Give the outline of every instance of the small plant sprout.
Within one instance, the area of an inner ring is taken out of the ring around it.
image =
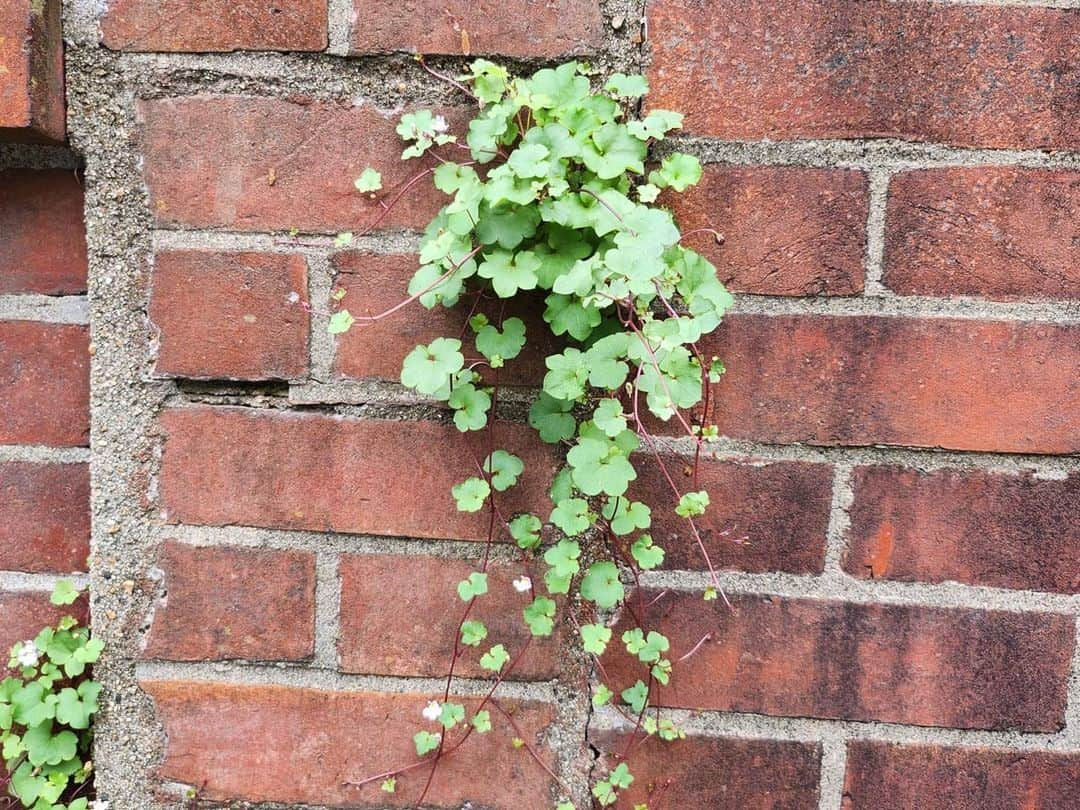
[[[421,67],[468,95],[477,106],[472,120],[457,133],[444,117],[423,109],[403,114],[397,129],[404,142],[403,160],[423,159],[423,167],[399,189],[388,189],[373,228],[405,192],[427,177],[447,200],[420,237],[418,266],[401,303],[377,315],[355,318],[342,308],[330,317],[329,330],[340,335],[391,316],[408,303],[462,309],[462,329],[417,346],[403,358],[400,383],[423,398],[445,406],[463,437],[461,473],[450,494],[457,508],[489,526],[480,560],[447,598],[459,618],[441,701],[428,703],[422,720],[439,728],[419,728],[412,739],[418,759],[355,784],[375,784],[423,806],[440,763],[477,735],[504,729],[512,747],[528,755],[559,784],[558,810],[613,804],[636,782],[626,756],[644,739],[677,740],[682,734],[660,711],[656,695],[669,681],[678,661],[692,654],[650,626],[640,580],[665,563],[666,554],[652,523],[658,513],[678,521],[711,576],[705,600],[722,593],[697,523],[710,506],[710,494],[698,484],[697,467],[704,444],[720,437],[711,422],[711,388],[725,371],[720,359],[702,350],[700,340],[718,328],[732,300],[710,262],[689,248],[665,203],[701,180],[698,158],[666,147],[654,160],[651,149],[682,124],[680,113],[652,108],[643,118],[630,117],[649,85],[641,75],[616,74],[596,82],[590,69],[574,61],[521,78],[489,60],[476,60],[463,76],[446,76],[420,61]],[[535,751],[539,742],[513,715],[498,693],[534,640],[552,635],[564,622],[577,629],[582,654],[596,662],[592,702],[631,728],[625,750],[612,754],[610,769],[590,786],[591,796],[574,795]],[[491,430],[501,401],[500,381],[530,354],[548,346],[526,421],[566,464],[549,482],[518,448],[499,446],[503,432]],[[494,544],[504,542],[520,557],[512,588],[524,596],[513,609],[526,632],[522,643],[496,637],[501,626],[486,615],[501,597],[490,573]],[[455,675],[463,664],[488,676],[491,686],[466,705],[452,702]],[[633,685],[607,683],[601,655],[629,656],[641,675]],[[550,503],[514,513],[521,487],[549,492]],[[355,181],[359,193],[373,194],[381,189],[382,174],[370,167]],[[615,638],[610,622],[614,610],[633,625]],[[672,460],[671,431],[680,435],[682,460]],[[639,475],[645,464],[658,485],[642,486]],[[659,422],[669,423],[664,444],[652,432]],[[531,305],[538,320],[517,317]],[[353,234],[341,234],[340,244],[352,244]]]
[[[89,676],[89,667],[98,660],[104,646],[72,616],[65,616],[53,627],[45,627],[35,638],[14,644],[7,665],[12,674],[0,681],[0,750],[4,764],[0,771],[0,786],[23,807],[38,810],[107,810],[108,802],[92,799],[91,764],[92,722],[97,710],[101,685]],[[56,585],[50,600],[57,606],[72,605],[81,592],[65,579]]]

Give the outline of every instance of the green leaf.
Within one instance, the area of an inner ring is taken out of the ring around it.
[[[380,787],[382,791],[393,794],[396,790],[396,778],[391,777],[386,779],[382,782]]]
[[[657,109],[650,111],[645,118],[639,121],[629,121],[627,127],[629,132],[642,140],[655,139],[662,139],[668,131],[682,127],[683,114],[666,110]]]
[[[530,251],[524,251],[514,254],[508,251],[496,250],[485,255],[484,261],[479,264],[477,272],[480,277],[490,279],[497,295],[502,298],[513,298],[519,291],[536,289],[537,281],[536,271],[540,266],[540,260]]]
[[[639,186],[637,189],[639,200],[644,203],[651,203],[655,201],[659,195],[661,191],[658,187],[650,183]]]
[[[583,597],[595,603],[602,609],[612,608],[624,598],[624,588],[619,578],[619,572],[617,566],[609,561],[599,561],[592,564],[583,578],[580,585],[580,590]]]
[[[630,134],[624,124],[608,123],[596,129],[591,136],[591,140],[583,146],[582,160],[587,168],[592,171],[601,179],[610,180],[629,172],[640,174],[644,173],[644,158],[646,154],[646,146],[644,142]]]
[[[620,496],[625,492],[632,480],[636,479],[637,474],[625,453],[614,443],[591,438],[583,438],[567,453],[567,460],[571,467],[574,483],[584,494],[592,496],[602,492],[612,496]]]
[[[548,356],[545,360],[545,364],[549,370],[545,376],[543,383],[543,390],[550,397],[557,400],[572,401],[583,396],[589,376],[589,371],[585,364],[585,357],[581,351],[573,348],[568,348],[561,353]]]
[[[338,249],[349,247],[352,244],[354,236],[352,232],[342,232],[337,234],[334,240],[333,246]]]
[[[450,379],[462,369],[464,364],[464,357],[461,351],[461,340],[446,338],[436,338],[428,346],[420,345],[413,349],[405,358],[400,381],[406,386],[414,389],[422,394],[437,395],[449,388]]]
[[[488,593],[488,578],[486,573],[476,572],[471,572],[466,580],[460,581],[457,587],[458,594],[462,601],[467,601]]]
[[[512,519],[509,523],[509,529],[511,536],[520,548],[527,550],[533,549],[540,545],[542,523],[538,517],[532,514],[523,514]]]
[[[461,627],[461,637],[462,643],[468,646],[478,646],[487,637],[488,633],[487,629],[482,622],[475,620],[466,620]]]
[[[80,685],[79,690],[68,687],[61,690],[58,695],[58,701],[56,707],[56,720],[74,729],[89,729],[89,720],[98,709],[97,696],[101,686],[88,681]]]
[[[53,605],[61,606],[70,605],[76,601],[80,593],[70,580],[64,579],[58,581],[49,599]]]
[[[588,502],[583,499],[575,498],[564,498],[557,503],[550,516],[550,521],[566,535],[571,536],[580,534],[587,530],[591,524],[589,516]]]
[[[602,655],[611,638],[612,632],[609,628],[599,624],[583,624],[580,629],[583,642],[583,647],[585,651],[596,655]]]
[[[610,774],[608,778],[612,785],[620,789],[628,789],[634,780],[626,763],[620,763]]]
[[[649,175],[649,182],[660,188],[672,187],[676,192],[682,192],[701,181],[702,169],[700,162],[696,157],[687,154],[675,152],[663,159],[660,169],[652,171]]]
[[[75,756],[77,749],[78,739],[74,733],[65,730],[53,735],[53,726],[51,722],[45,722],[29,728],[23,736],[22,740],[27,750],[27,755],[30,763],[36,767],[47,765],[56,765]]]
[[[329,320],[328,331],[331,334],[342,334],[348,332],[355,322],[355,319],[346,308],[334,313]]]
[[[488,482],[480,478],[472,477],[463,482],[452,487],[451,491],[459,511],[466,512],[475,512],[481,509],[491,491]]]
[[[573,296],[560,295],[553,293],[545,299],[546,308],[542,316],[551,327],[555,335],[568,334],[576,340],[584,341],[590,336],[594,328],[602,322],[602,316],[599,310],[591,306],[587,306]]]
[[[475,714],[471,721],[473,726],[479,734],[483,734],[489,732],[492,727],[490,713],[486,710],[481,710]]]
[[[620,73],[615,73],[610,78],[603,88],[615,96],[622,98],[636,98],[648,94],[649,87],[647,79],[641,75],[628,75]]]
[[[508,71],[503,67],[484,59],[477,59],[470,66],[474,93],[481,102],[486,105],[494,104],[501,100],[506,90],[509,76]]]
[[[443,702],[441,708],[441,712],[439,720],[445,729],[450,729],[465,719],[465,710],[463,705],[449,702]]]
[[[554,627],[554,618],[556,607],[555,602],[545,597],[537,597],[532,603],[523,609],[523,616],[525,622],[534,636],[550,636]]]
[[[638,538],[631,546],[631,554],[640,567],[644,570],[650,570],[659,566],[664,560],[665,553],[663,548],[654,544],[651,535],[645,534]]]
[[[536,429],[544,442],[555,444],[574,436],[576,429],[576,421],[570,412],[574,406],[571,400],[557,399],[553,397],[545,391],[541,391],[538,398],[530,408],[528,419],[531,426]]]
[[[617,535],[627,535],[638,529],[644,529],[649,527],[651,523],[651,510],[646,504],[638,502],[631,502],[624,498],[619,498],[614,501],[610,501],[604,506],[603,516],[610,521],[612,531]]]
[[[524,464],[520,458],[506,451],[500,449],[495,451],[486,458],[483,464],[483,470],[490,475],[491,486],[498,491],[504,491],[515,485],[524,468]]]
[[[550,568],[545,575],[545,583],[549,593],[568,593],[571,579],[580,570],[579,559],[581,552],[579,544],[574,540],[564,539],[545,552],[544,559]]]
[[[457,428],[461,431],[480,430],[486,427],[488,420],[488,413],[492,404],[491,396],[485,391],[477,388],[471,383],[462,383],[455,386],[451,391],[447,402],[449,406],[455,410],[454,421]]]
[[[499,672],[508,661],[510,657],[502,644],[496,644],[489,649],[489,651],[482,655],[480,661],[480,666],[484,669],[495,672]]]
[[[520,318],[512,317],[504,321],[502,331],[491,325],[486,325],[480,328],[476,337],[476,349],[487,358],[493,369],[503,367],[504,361],[512,359],[519,355],[526,342],[526,332],[524,323]]]
[[[592,788],[591,792],[601,806],[609,806],[613,804],[617,801],[617,796],[610,782],[607,779],[598,781]]]
[[[622,403],[615,399],[601,399],[597,404],[593,413],[593,422],[610,437],[614,438],[627,429],[627,421],[623,413]]]
[[[435,750],[439,747],[441,739],[441,735],[432,733],[427,731],[420,731],[415,734],[413,739],[417,755],[421,757]]]
[[[599,707],[607,704],[611,699],[613,694],[609,688],[604,684],[600,684],[593,695],[592,702],[594,706]]]
[[[692,492],[688,492],[682,495],[675,509],[676,514],[682,517],[688,518],[700,515],[704,513],[710,502],[708,493],[705,491],[696,491]]]
[[[648,690],[645,684],[639,679],[632,687],[626,689],[621,692],[621,697],[624,702],[631,707],[634,713],[639,715],[644,711],[648,698]]]
[[[354,185],[357,190],[362,193],[368,193],[377,191],[382,188],[382,178],[380,172],[369,167],[364,169],[360,176],[354,181]]]

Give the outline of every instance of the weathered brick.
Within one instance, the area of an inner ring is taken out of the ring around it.
[[[159,771],[163,778],[199,786],[200,799],[344,806],[415,806],[427,778],[426,767],[400,777],[393,795],[380,791],[380,780],[359,788],[349,784],[416,761],[412,737],[418,728],[439,729],[420,717],[428,696],[363,692],[333,692],[277,686],[253,686],[212,683],[153,681],[142,684],[154,699],[168,739],[166,757]],[[545,807],[551,804],[549,777],[525,749],[511,749],[505,733],[473,734],[455,754],[442,760],[425,801],[433,805],[455,808],[467,803],[498,809]],[[554,707],[544,704],[517,704],[514,719],[531,745],[542,750],[540,735],[554,720]],[[491,710],[493,724],[503,724],[496,710]],[[471,710],[476,701],[463,701]],[[452,743],[461,731],[448,737]],[[509,711],[516,705],[503,702]]]
[[[453,654],[456,628],[466,606],[456,596],[456,585],[479,567],[473,562],[409,555],[346,555],[341,562],[342,581],[340,650],[341,666],[345,671],[369,674],[441,677],[446,675]],[[478,648],[466,647],[454,671],[466,677],[488,677],[492,674],[477,665],[481,654],[493,643],[502,643],[514,658],[531,636],[520,612],[533,599],[529,592],[519,593],[510,585],[513,579],[527,573],[541,588],[542,575],[532,566],[491,562],[488,569],[489,593],[475,603],[468,617],[485,623],[490,639]],[[511,672],[513,680],[555,678],[565,668],[559,657],[560,630],[550,637],[533,639],[528,650]],[[389,592],[395,595],[392,601],[385,598]]]
[[[387,200],[430,163],[400,160],[402,144],[395,130],[400,112],[383,112],[371,106],[296,99],[281,99],[202,95],[194,97],[144,101],[139,105],[145,176],[156,221],[166,226],[219,227],[247,231],[300,229],[318,231],[361,230],[383,213],[379,202],[357,192],[352,183],[367,166],[381,171]],[[446,199],[426,177],[406,192],[381,223],[387,227],[423,227]]]
[[[709,511],[695,522],[714,568],[759,572],[819,573],[823,568],[832,486],[832,469],[828,465],[797,462],[729,461],[701,458],[696,483],[689,474],[693,465],[681,457],[663,455],[664,466],[682,492],[701,488],[712,494]],[[706,570],[707,566],[686,521],[674,514],[675,499],[670,485],[654,457],[641,453],[636,461],[639,477],[628,494],[652,505],[652,537],[666,549],[664,568]]]
[[[896,292],[905,295],[971,295],[1001,300],[1020,299],[1080,299],[1080,172],[990,167],[923,170],[901,174],[891,179],[887,209],[884,284]]]
[[[1076,593],[1080,588],[1080,476],[1074,474],[1062,479],[1041,479],[1032,474],[1011,475],[980,470],[949,469],[926,473],[898,467],[857,467],[854,472],[855,501],[851,509],[850,547],[846,553],[845,570],[859,577],[933,582],[956,581],[979,585]]]
[[[840,0],[818,0],[795,4],[769,0],[661,0],[648,4],[648,29],[653,51],[650,105],[685,111],[687,128],[694,133],[737,139],[889,137],[986,147],[1075,148],[1080,142],[1080,100],[1074,91],[1080,76],[1080,17],[1073,10]]]
[[[753,808],[757,810],[801,810],[817,806],[821,748],[819,743],[797,742],[689,735],[686,739],[665,743],[653,737],[641,742],[640,732],[626,761],[634,778],[631,788],[620,794],[620,806],[676,807],[680,810],[713,810],[717,808]],[[623,754],[630,740],[626,733],[602,732],[593,736],[592,742],[608,754]]]
[[[48,572],[64,573],[85,570],[89,547],[90,524],[89,509],[90,487],[88,466],[84,464],[56,464],[8,462],[0,464],[0,569],[39,573]]]
[[[309,323],[306,261],[301,255],[246,252],[238,253],[188,250],[160,253],[156,257],[149,317],[158,331],[157,373],[165,375],[201,378],[224,378],[248,380],[301,378],[307,373]]]
[[[305,659],[313,655],[314,641],[315,555],[305,552],[239,548],[198,548],[170,541],[165,543],[156,563],[163,572],[166,597],[155,611],[145,654],[150,658],[173,660],[206,660],[239,659],[268,661]]]
[[[722,281],[734,291],[775,295],[849,295],[863,289],[863,262],[868,204],[868,186],[865,174],[858,171],[788,167],[762,167],[748,168],[708,165],[698,186],[680,195],[671,194],[667,201],[671,204],[684,234],[703,227],[718,230],[726,237],[721,246],[709,232],[688,236],[683,242],[712,260]]]
[[[51,604],[48,592],[16,592],[0,590],[0,656],[6,666],[9,651],[16,642],[34,638],[41,629],[54,624],[65,615],[72,615],[84,622],[87,614],[85,600],[81,599],[71,606],[58,607]]]
[[[669,592],[653,604],[654,592],[645,593],[645,625],[659,629],[670,637],[672,661],[689,652],[707,636],[695,653],[675,666],[669,685],[657,694],[663,705],[687,708],[979,729],[1016,729],[1050,732],[1062,729],[1074,636],[1071,616],[853,603],[760,596],[731,596],[732,610],[721,600],[705,603],[699,594]],[[616,687],[626,687],[642,676],[642,665],[630,659],[621,645],[611,645],[604,664]],[[632,620],[624,615],[615,629],[616,639]]]
[[[1003,452],[1070,453],[1080,450],[1080,423],[1067,417],[1080,395],[1080,327],[1074,324],[1026,323],[932,318],[739,315],[731,317],[703,346],[705,352],[721,356],[729,371],[713,389],[717,405],[712,416],[723,435],[778,443],[799,442],[826,445],[892,444]]]
[[[26,444],[60,446],[86,446],[89,436],[89,368],[88,335],[86,327],[21,321],[0,322],[0,444]]]
[[[187,0],[116,0],[107,6],[100,22],[103,45],[114,50],[181,52],[214,52],[252,50],[321,51],[328,45],[327,0],[276,0],[272,4],[252,0],[206,0],[193,4]]]
[[[379,321],[356,323],[349,332],[336,337],[335,370],[342,377],[365,379],[399,380],[403,358],[417,345],[444,336],[463,336],[469,346],[472,333],[467,324],[470,304],[449,309],[440,306],[430,311],[416,302]],[[356,317],[374,317],[391,309],[409,298],[407,284],[418,267],[418,257],[413,254],[380,254],[349,251],[334,255],[332,262],[336,275],[336,289],[345,290],[345,297],[335,304],[335,309],[347,309]],[[505,317],[519,317],[525,322],[528,344],[519,357],[507,362],[499,372],[499,384],[520,385],[539,385],[546,371],[543,357],[562,350],[565,343],[553,335],[550,328],[542,319],[543,296],[526,295],[523,299],[506,302],[498,298],[480,303],[475,309],[496,322],[501,311]],[[490,378],[490,370],[481,367],[480,371]],[[479,357],[475,350],[466,356]]]
[[[474,473],[477,463],[470,447],[483,459],[488,442],[478,432],[466,437],[450,425],[427,421],[408,422],[333,417],[315,414],[260,412],[247,408],[198,408],[166,410],[161,420],[167,435],[161,473],[161,496],[169,520],[197,524],[224,525],[230,524],[404,536],[481,540],[487,537],[487,513],[458,513],[449,489]],[[518,511],[550,505],[545,491],[558,465],[551,450],[541,444],[530,427],[500,422],[493,428],[493,445],[518,454],[527,465],[517,487],[496,498],[501,513],[508,517]]]
[[[1080,806],[1080,755],[1035,751],[907,745],[858,740],[849,742],[843,810],[900,810],[904,808],[938,808],[952,810],[986,810],[990,808],[1034,810],[1054,810]]]
[[[61,35],[61,0],[5,0],[0,6],[0,88],[0,140],[40,140],[63,141],[65,133],[64,81],[63,76],[63,45]]]
[[[395,51],[456,55],[485,54],[514,57],[559,57],[591,53],[603,45],[603,18],[598,0],[549,0],[539,3],[528,0],[408,0],[404,3],[393,0],[353,0],[355,20],[350,40],[352,53],[373,53]]]
[[[79,294],[86,291],[87,258],[83,218],[83,194],[81,182],[73,171],[8,170],[0,173],[0,293],[35,293],[49,295]]]

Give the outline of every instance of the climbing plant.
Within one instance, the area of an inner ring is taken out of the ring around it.
[[[40,810],[99,810],[108,804],[88,798],[92,785],[92,720],[97,711],[101,684],[89,677],[88,669],[102,653],[103,643],[90,637],[90,630],[71,616],[65,616],[53,627],[43,628],[34,639],[18,642],[12,648],[8,668],[14,673],[0,681],[0,751],[3,761],[0,777],[12,799],[0,798],[0,807],[22,807]],[[54,605],[71,605],[80,594],[69,581],[61,580],[50,598]]]
[[[632,115],[649,86],[644,76],[617,74],[598,81],[584,64],[572,62],[522,78],[489,61],[477,60],[463,77],[443,75],[420,61],[424,68],[472,98],[478,111],[459,136],[443,116],[424,109],[403,115],[397,129],[406,145],[401,158],[429,162],[394,195],[381,198],[384,212],[428,176],[449,199],[424,231],[407,301],[427,307],[464,307],[468,317],[464,330],[415,347],[404,359],[400,382],[425,398],[446,404],[459,431],[488,437],[471,442],[452,496],[461,512],[487,512],[489,528],[483,560],[447,597],[460,603],[457,637],[442,700],[427,705],[414,738],[417,760],[371,778],[390,793],[412,772],[431,762],[421,804],[440,760],[493,727],[493,709],[515,724],[498,702],[497,688],[513,671],[533,638],[552,635],[562,601],[585,653],[598,659],[611,644],[621,644],[641,666],[641,679],[616,694],[600,668],[592,702],[612,705],[632,723],[635,735],[677,739],[683,732],[655,709],[654,693],[669,682],[675,655],[668,638],[645,624],[645,609],[627,587],[664,561],[665,550],[650,534],[653,512],[667,508],[683,519],[713,578],[702,598],[717,599],[720,586],[695,521],[709,508],[709,494],[698,486],[697,463],[703,444],[718,435],[709,422],[709,385],[725,371],[719,359],[702,353],[698,340],[717,328],[732,300],[709,261],[687,247],[670,211],[656,203],[661,192],[680,193],[699,181],[703,170],[695,157],[672,150],[650,163],[650,147],[681,126],[681,114],[654,108],[642,117]],[[544,358],[546,373],[527,416],[542,440],[564,450],[566,463],[549,483],[550,510],[507,514],[504,495],[520,484],[526,463],[508,449],[495,446],[490,431],[498,409],[500,373],[538,339],[506,307],[522,298],[543,303],[543,322],[563,344]],[[511,539],[523,556],[543,563],[542,581],[523,576],[512,583],[521,596],[520,618],[531,635],[517,651],[492,636],[472,610],[488,593],[491,543]],[[650,424],[669,422],[692,441],[696,451],[688,478],[669,471]],[[490,690],[470,709],[450,699],[456,663],[469,655],[493,677]],[[590,788],[600,805],[612,805],[634,779],[622,753],[613,768]],[[628,494],[642,460],[658,465],[667,488],[639,501]],[[401,304],[379,315],[357,318],[345,306],[332,315],[329,331],[339,334],[398,312]],[[615,639],[604,617],[622,605],[637,624]],[[377,196],[382,189],[381,173],[368,168],[355,180],[358,192]],[[567,795],[558,810],[575,806]]]

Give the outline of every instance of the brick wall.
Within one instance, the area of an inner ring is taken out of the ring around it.
[[[71,172],[0,172],[0,570],[0,642],[35,608],[50,575],[79,569],[86,557],[87,460],[93,475],[92,621],[109,648],[98,673],[107,686],[95,757],[99,791],[117,809],[183,805],[190,787],[202,801],[280,807],[413,806],[421,785],[404,778],[394,796],[349,784],[408,760],[421,706],[438,693],[455,626],[444,607],[486,533],[483,519],[455,512],[448,487],[460,477],[461,434],[395,384],[402,356],[415,344],[461,324],[461,314],[409,308],[396,319],[333,339],[325,329],[339,288],[354,315],[375,313],[402,299],[422,227],[439,203],[424,190],[349,250],[333,246],[337,230],[355,230],[378,209],[351,182],[369,164],[391,185],[406,179],[393,126],[402,109],[429,104],[460,121],[462,102],[401,52],[422,50],[457,71],[466,49],[531,67],[578,55],[606,70],[645,70],[653,88],[648,104],[687,112],[682,148],[703,158],[705,179],[676,206],[684,228],[717,226],[726,244],[700,243],[739,301],[710,347],[729,368],[715,392],[721,434],[700,472],[713,501],[703,536],[731,604],[700,601],[707,578],[676,525],[658,525],[669,559],[641,583],[677,658],[707,637],[660,695],[689,737],[634,749],[635,784],[619,806],[770,808],[1062,808],[1080,806],[1080,319],[1080,8],[1064,2],[617,0],[169,2],[72,0],[65,9],[71,140],[85,161],[93,453],[87,447],[86,326],[78,184]],[[550,808],[552,791],[581,793],[589,773],[628,733],[617,714],[588,707],[589,671],[567,626],[528,653],[501,703],[551,774],[501,734],[487,735],[441,765],[428,800],[441,807]],[[512,417],[495,430],[529,465],[512,510],[536,501],[558,460]],[[513,591],[497,587],[478,618],[518,640]],[[497,552],[493,584],[529,571],[510,554]],[[483,671],[464,669],[463,699],[484,693]],[[533,360],[512,381],[527,392],[542,370]],[[616,682],[630,671],[614,650],[603,664]],[[654,492],[659,473],[645,469],[637,488]]]

